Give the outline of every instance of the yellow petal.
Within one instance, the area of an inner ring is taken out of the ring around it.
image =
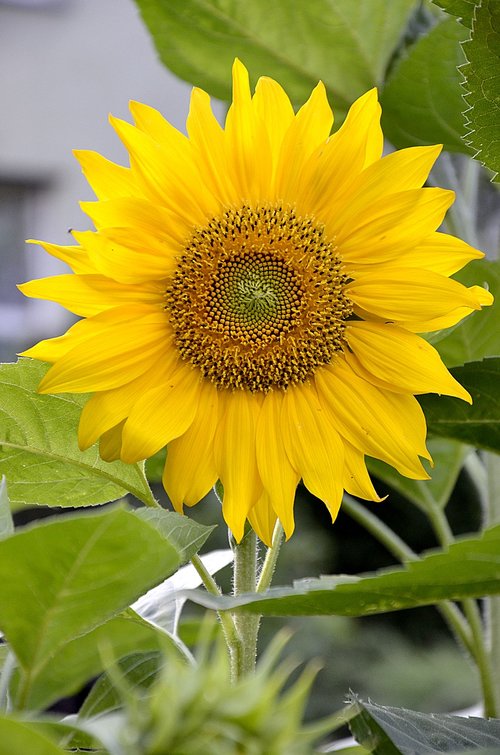
[[[273,533],[277,518],[276,514],[274,511],[268,494],[265,491],[248,514],[248,519],[253,529],[261,541],[270,548],[272,542]]]
[[[140,198],[118,198],[110,200],[93,202],[80,202],[81,208],[92,220],[96,228],[116,227],[141,230],[150,235],[162,239],[167,239],[173,243],[178,243],[184,239],[178,239],[176,221],[165,209],[154,204],[148,200]]]
[[[284,444],[281,429],[281,415],[284,395],[282,391],[271,391],[266,396],[263,403],[257,427],[257,462],[260,476],[272,507],[278,516],[283,526],[288,539],[294,531],[294,519],[293,512],[295,493],[300,476],[290,463]]]
[[[346,335],[348,344],[365,369],[377,378],[394,384],[410,393],[436,393],[460,397],[471,404],[470,395],[447,370],[438,353],[428,342],[416,335],[390,324],[356,321],[348,324]]]
[[[304,383],[297,386],[292,386],[287,389],[284,396],[281,423],[285,447],[291,463],[301,476],[306,487],[316,496],[324,502],[334,520],[337,515],[343,495],[344,461],[343,445],[337,432],[330,422],[328,415],[321,406],[315,390],[310,384]]]
[[[165,349],[170,337],[170,329],[165,314],[161,312],[136,316],[141,310],[138,305],[106,311],[91,319],[86,320],[86,336],[81,336],[75,346],[65,353],[48,372],[39,386],[40,393],[88,392],[111,389],[128,382],[148,370],[152,362],[156,360]]]
[[[85,341],[97,329],[128,322],[156,312],[156,308],[152,309],[144,305],[135,304],[132,308],[128,306],[117,307],[100,313],[87,319],[79,321],[72,326],[61,336],[44,340],[19,355],[26,356],[48,362],[55,362],[71,350]]]
[[[154,202],[160,204],[183,220],[190,227],[204,223],[218,211],[219,206],[211,194],[205,190],[197,167],[193,159],[185,160],[175,151],[157,143],[146,133],[119,119],[111,118],[110,121],[130,154],[131,165],[137,180],[144,194]],[[192,191],[194,186],[198,187],[196,191]]]
[[[476,303],[476,307],[460,307],[440,317],[425,321],[416,320],[405,322],[405,321],[398,323],[403,327],[413,332],[420,333],[432,332],[450,327],[461,321],[464,317],[468,316],[476,310],[485,306],[489,306],[494,303],[494,299],[490,292],[479,286],[472,286],[467,290],[475,297]]]
[[[155,141],[169,146],[173,151],[177,151],[181,153],[183,158],[188,157],[190,148],[189,142],[186,136],[167,121],[159,111],[148,105],[137,101],[131,100],[129,103],[129,108],[134,120],[136,127],[152,138]]]
[[[86,250],[94,265],[95,270],[107,277],[124,284],[135,284],[158,279],[163,279],[171,275],[177,265],[176,254],[178,246],[166,238],[157,238],[140,230],[132,229],[113,228],[99,231],[74,232],[74,236]]]
[[[350,174],[345,182],[339,185],[333,184],[329,191],[335,201],[335,209],[334,214],[344,219],[346,215],[352,215],[352,204],[356,205],[354,212],[361,214],[373,203],[379,201],[385,195],[390,202],[389,196],[410,190],[418,189],[423,186],[434,163],[442,149],[441,145],[421,147],[412,147],[391,153],[373,163],[367,168],[357,175]],[[344,167],[348,172],[348,164]]]
[[[297,198],[306,213],[312,213],[323,216],[337,199],[347,192],[363,169],[374,160],[378,160],[382,152],[383,141],[380,126],[380,107],[375,88],[360,97],[352,105],[342,126],[326,142],[320,144],[307,162],[302,173]]]
[[[229,206],[234,205],[238,200],[238,194],[231,181],[228,169],[224,141],[224,133],[213,113],[210,106],[210,99],[207,93],[200,89],[194,88],[191,95],[190,108],[186,126],[193,148],[196,152],[196,159],[205,182],[212,192],[222,204]]]
[[[214,455],[219,478],[224,488],[223,515],[236,540],[240,541],[244,532],[244,526],[250,509],[256,504],[262,493],[262,483],[258,473],[256,455],[256,430],[261,401],[255,393],[250,395],[243,391],[237,390],[233,392],[220,392],[219,397],[221,416],[214,440]]]
[[[99,454],[104,461],[111,462],[118,460],[120,458],[122,435],[124,422],[120,422],[118,425],[105,432],[101,437],[99,445]]]
[[[347,441],[343,441],[344,447],[345,464],[344,475],[344,488],[350,494],[367,500],[382,501],[383,499],[376,493],[369,475],[364,459],[364,455]]]
[[[276,195],[283,200],[295,204],[300,191],[302,180],[302,170],[311,154],[322,144],[326,143],[333,123],[333,114],[329,105],[324,85],[320,82],[313,91],[308,101],[301,107],[284,136],[276,173]]]
[[[478,310],[481,306],[474,291],[453,280],[429,271],[410,268],[399,268],[387,265],[378,267],[368,274],[358,274],[356,280],[346,286],[345,291],[350,299],[365,310],[387,320],[404,321],[431,319],[448,315],[452,310],[463,306]]]
[[[336,240],[341,256],[349,263],[376,264],[397,259],[401,253],[413,248],[424,238],[436,230],[442,222],[446,212],[453,201],[454,193],[446,190],[429,188],[404,191],[397,194],[391,194],[366,205],[353,197],[348,211],[338,214],[332,223],[336,229]]]
[[[77,274],[91,274],[97,272],[86,251],[78,246],[63,246],[36,240],[29,239],[26,243],[32,243],[40,246],[52,256],[64,262]]]
[[[172,348],[162,355],[160,359],[151,364],[150,368],[140,376],[117,388],[105,391],[96,392],[85,404],[81,413],[78,434],[79,447],[83,450],[88,448],[102,435],[127,417],[138,400],[152,386],[165,382],[168,376],[174,372],[177,360],[176,350]]]
[[[163,476],[163,485],[175,509],[181,514],[184,504],[192,506],[207,494],[218,479],[213,450],[213,442],[218,416],[218,393],[214,385],[207,381],[202,381],[197,412],[191,425],[183,435],[169,442]]]
[[[135,403],[124,425],[122,443],[121,459],[128,463],[134,462],[150,457],[173,440],[187,431],[194,419],[197,410],[200,391],[200,377],[198,371],[182,364],[161,384],[151,382],[151,386]]]
[[[342,358],[338,356],[333,365],[317,370],[315,378],[321,404],[342,436],[361,452],[387,462],[402,474],[413,479],[428,479],[428,475],[419,460],[419,456],[430,458],[425,443],[426,429],[425,418],[419,404],[413,396],[407,396],[383,391],[358,377],[349,367]]]
[[[228,168],[232,182],[240,196],[240,201],[253,202],[261,201],[269,187],[272,174],[271,146],[265,126],[252,103],[248,72],[242,63],[237,58],[233,65],[233,101],[228,111],[225,128],[225,135]]]
[[[472,247],[460,239],[444,233],[435,232],[419,242],[416,248],[401,254],[397,261],[398,266],[405,266],[417,268],[423,268],[445,276],[451,275],[459,270],[470,261],[476,259],[483,259],[484,253]]]
[[[76,323],[68,329],[66,333],[61,336],[43,340],[39,342],[32,347],[18,354],[23,356],[51,363],[55,362],[79,343],[86,340],[89,332],[86,319]]]
[[[102,311],[128,303],[144,302],[162,305],[163,301],[163,286],[155,282],[143,283],[139,286],[121,284],[101,275],[62,275],[31,281],[18,286],[25,296],[49,300],[56,302],[75,314],[86,317],[95,315]]]
[[[292,105],[288,96],[282,87],[275,81],[268,77],[260,77],[257,83],[253,100],[254,107],[262,122],[266,124],[274,155],[279,153],[285,134],[292,123],[295,117]]]
[[[97,153],[89,150],[74,150],[73,154],[80,164],[87,180],[98,198],[104,200],[119,197],[142,196],[142,193],[130,169],[116,164]]]

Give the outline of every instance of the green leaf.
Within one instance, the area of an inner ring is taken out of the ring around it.
[[[78,692],[86,682],[98,675],[105,669],[106,661],[110,659],[114,662],[133,653],[142,653],[148,651],[159,651],[163,644],[169,640],[168,636],[142,620],[132,611],[128,611],[123,614],[113,618],[84,635],[73,640],[60,648],[56,655],[47,658],[44,664],[38,666],[20,685],[24,696],[24,706],[32,710],[45,708],[57,700]]]
[[[233,609],[238,607],[242,610],[276,616],[301,615],[329,615],[364,616],[432,604],[445,600],[460,600],[465,598],[500,594],[500,525],[486,530],[481,536],[459,539],[446,552],[436,551],[425,554],[421,560],[409,563],[406,567],[381,570],[373,574],[357,576],[341,575],[302,580],[295,583],[293,588],[281,587],[272,588],[261,595],[248,594],[236,597],[218,597],[197,591],[185,594],[192,600],[207,607],[217,609]]]
[[[434,469],[427,465],[431,480],[412,480],[401,475],[393,467],[378,460],[370,459],[366,462],[371,473],[412,502],[425,512],[434,507],[444,508],[448,501],[459,474],[468,449],[463,444],[453,441],[438,438],[428,440],[428,447],[434,462]]]
[[[474,362],[452,369],[451,373],[471,394],[473,401],[472,406],[461,400],[454,398],[429,395],[418,397],[423,409],[427,420],[429,434],[440,437],[454,439],[483,449],[500,453],[500,357],[491,357],[479,362]]]
[[[19,755],[23,754],[44,755],[64,755],[65,751],[61,749],[49,738],[43,733],[37,730],[37,724],[34,722],[28,722],[5,716],[0,716],[0,738],[2,755]]]
[[[450,15],[456,16],[461,22],[465,26],[470,29],[472,28],[472,22],[474,10],[476,4],[476,0],[432,0],[434,4],[446,11]]]
[[[500,355],[500,308],[498,304],[500,297],[500,261],[479,260],[469,264],[466,268],[454,277],[462,283],[468,286],[477,285],[482,287],[486,285],[496,299],[497,304],[473,313],[447,333],[442,331],[442,336],[434,344],[445,364],[449,367],[483,359],[484,357]]]
[[[127,607],[139,596],[164,579],[176,569],[179,561],[177,551],[153,528],[133,514],[122,510],[116,510],[105,514],[72,516],[54,519],[24,530],[0,542],[0,625],[26,673],[26,688],[42,666],[67,642],[90,631]]]
[[[132,689],[148,689],[154,681],[164,661],[164,655],[156,650],[151,652],[133,653],[120,661],[119,666],[120,674]],[[107,674],[102,674],[92,687],[79,712],[80,718],[89,718],[119,710],[123,705],[123,701],[110,678]]]
[[[353,707],[355,714],[349,721],[349,726],[356,740],[373,752],[382,755],[390,755],[400,753],[407,755],[445,752],[451,755],[468,752],[478,754],[488,752],[497,754],[500,750],[500,720],[465,717],[443,714],[425,714],[400,708],[385,707],[371,703],[366,703],[354,698]]]
[[[231,100],[230,71],[234,58],[238,56],[250,70],[253,80],[262,75],[271,76],[283,85],[294,103],[305,102],[320,78],[325,82],[336,107],[345,110],[355,98],[374,85],[383,81],[386,68],[406,26],[410,14],[415,5],[415,0],[363,0],[313,0],[292,3],[288,0],[253,0],[247,3],[236,0],[184,0],[178,3],[167,0],[135,0],[152,36],[162,62],[179,77],[202,87],[212,95],[224,100]]]
[[[465,106],[463,98],[462,77],[457,68],[465,60],[460,44],[467,36],[467,31],[454,19],[445,19],[411,47],[406,57],[397,64],[382,93],[382,123],[385,135],[397,148],[442,143],[445,149],[454,152],[469,152],[461,137],[465,130],[462,116]]]
[[[207,526],[198,523],[188,517],[172,512],[156,508],[157,509],[139,509],[134,514],[147,522],[159,532],[171,543],[175,546],[179,553],[181,559],[180,563],[185,563],[200,550],[216,526]]]
[[[475,152],[475,156],[488,168],[495,173],[500,172],[500,5],[498,0],[483,0],[475,6],[471,38],[462,46],[468,63],[462,67],[462,72],[465,77],[466,100],[470,108],[466,113],[467,125],[469,130],[465,138],[467,143]]]
[[[154,505],[154,500],[141,465],[128,465],[118,461],[110,463],[101,460],[96,446],[84,452],[80,451],[77,444],[77,428],[82,407],[88,398],[84,395],[38,395],[36,389],[49,366],[34,360],[22,359],[16,364],[0,365],[0,473],[7,476],[11,505],[42,505],[70,507],[99,504],[118,499],[129,492],[148,505]]]
[[[14,530],[14,526],[11,512],[10,503],[7,490],[7,482],[5,476],[2,476],[0,480],[0,540],[12,534]]]

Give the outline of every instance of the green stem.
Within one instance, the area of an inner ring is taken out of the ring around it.
[[[497,693],[491,661],[488,651],[485,636],[485,628],[482,621],[478,603],[473,599],[465,599],[462,603],[463,609],[469,625],[472,636],[472,653],[479,672],[482,691],[485,717],[496,717],[498,709]],[[444,511],[439,506],[431,506],[428,510],[428,516],[438,539],[442,547],[447,547],[454,542],[454,537]]]
[[[493,676],[496,696],[496,700],[500,703],[500,597],[493,596],[486,599],[488,626],[489,654],[491,667],[494,671]],[[486,516],[488,525],[491,526],[500,524],[500,456],[490,453],[485,453],[487,499]]]
[[[403,563],[410,561],[418,561],[419,557],[397,534],[377,517],[345,493],[343,500],[343,510],[368,531],[397,559]],[[454,635],[470,654],[474,656],[474,649],[471,632],[462,614],[454,603],[450,601],[442,601],[436,607]]]
[[[494,677],[492,670],[491,659],[486,646],[484,627],[476,600],[471,599],[463,600],[464,611],[472,631],[475,652],[474,657],[479,671],[483,696],[484,710],[484,716],[489,717],[496,718],[498,714],[497,693]]]
[[[242,650],[241,645],[241,641],[234,621],[232,615],[224,611],[219,611],[218,617],[221,624],[229,655],[231,673],[231,677],[233,681],[237,679],[239,675],[239,668],[241,664],[240,658]],[[219,597],[222,593],[217,584],[210,573],[208,572],[199,556],[196,554],[191,558],[191,562],[195,568],[208,592]]]
[[[257,538],[255,533],[249,526],[240,543],[234,545],[234,572],[233,594],[237,596],[246,593],[255,593],[257,585]],[[240,652],[235,670],[237,679],[255,671],[257,649],[257,639],[260,620],[260,615],[240,612],[233,615],[234,623],[240,644]]]
[[[259,593],[263,592],[268,589],[271,583],[274,573],[281,546],[283,541],[283,537],[284,533],[283,528],[279,520],[277,520],[273,534],[271,547],[268,548],[266,555],[259,577],[256,590]]]

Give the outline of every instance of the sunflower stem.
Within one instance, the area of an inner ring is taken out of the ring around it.
[[[284,531],[280,521],[277,520],[273,533],[271,547],[268,548],[258,580],[256,590],[258,593],[263,592],[269,588],[273,577],[282,543],[283,541]]]
[[[244,593],[255,593],[257,585],[257,538],[254,531],[248,527],[240,543],[233,545],[234,558],[233,575],[233,595],[238,596]],[[234,613],[233,617],[239,641],[239,651],[235,671],[236,678],[240,678],[245,675],[253,673],[256,665],[257,645],[257,639],[260,621],[260,615],[241,613]]]
[[[469,626],[472,638],[472,654],[479,673],[483,699],[484,713],[486,717],[496,717],[499,711],[498,698],[498,691],[495,684],[495,674],[493,670],[491,656],[487,647],[485,626],[483,622],[477,601],[470,598],[462,601],[463,610]],[[444,511],[436,505],[428,508],[428,517],[442,547],[447,548],[455,539]]]
[[[225,640],[228,650],[231,672],[231,677],[234,682],[238,677],[238,669],[240,664],[241,648],[241,641],[232,615],[224,611],[219,611],[217,614],[222,627]],[[201,578],[204,585],[208,592],[214,595],[219,596],[223,594],[210,573],[208,572],[199,556],[196,554],[191,557],[191,562]]]
[[[488,646],[490,664],[493,671],[493,679],[497,704],[500,705],[500,598],[495,595],[486,599],[485,603],[486,611]],[[500,521],[500,457],[492,453],[486,453],[485,457],[487,498],[486,503],[486,522],[488,526],[498,525]]]

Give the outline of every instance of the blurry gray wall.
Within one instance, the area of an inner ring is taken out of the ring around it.
[[[16,291],[15,284],[27,279],[65,272],[65,268],[35,246],[24,246],[24,238],[39,238],[57,243],[72,244],[68,228],[86,229],[90,224],[79,208],[78,201],[94,198],[71,152],[75,148],[96,150],[112,160],[125,164],[128,156],[108,122],[108,113],[130,120],[127,102],[133,98],[156,107],[177,127],[183,129],[188,109],[190,86],[180,81],[160,65],[151,41],[132,0],[0,0],[0,359],[14,359],[15,352],[41,338],[58,334],[68,324],[67,313],[56,305],[25,299]]]

